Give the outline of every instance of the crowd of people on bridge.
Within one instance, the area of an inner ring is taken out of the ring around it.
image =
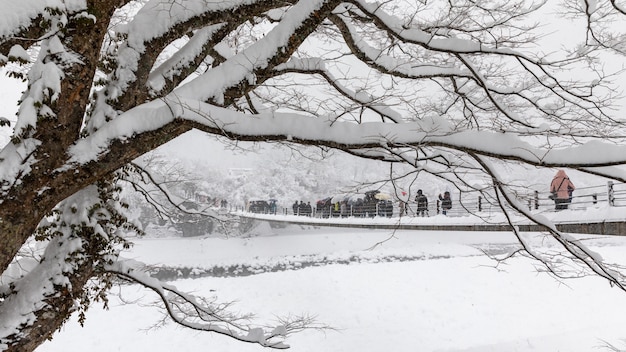
[[[310,201],[306,203],[305,203],[301,199],[298,203],[296,200],[292,206],[293,214],[295,215],[308,216],[312,216],[313,210],[312,205],[311,207]]]
[[[394,213],[391,196],[377,191],[368,191],[363,198],[357,198],[353,200],[348,197],[329,197],[319,200],[313,207],[310,201],[306,202],[302,200],[293,202],[291,210],[294,215],[306,216],[333,217],[364,216],[385,216],[389,217]],[[558,170],[550,184],[550,193],[549,198],[554,201],[556,211],[567,209],[572,202],[573,193],[576,188],[564,170]],[[400,216],[407,216],[412,215],[420,217],[429,217],[429,199],[422,189],[418,189],[414,198],[414,202],[409,202],[409,195],[404,190],[396,197],[398,202],[397,208]],[[449,190],[438,195],[435,209],[437,214],[448,215],[454,204]],[[269,203],[264,201],[252,201],[248,210],[254,212],[277,214],[276,199],[271,199]]]

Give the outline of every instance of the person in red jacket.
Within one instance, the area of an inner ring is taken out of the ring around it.
[[[573,191],[575,190],[575,186],[570,180],[566,173],[562,170],[558,170],[551,183],[550,188],[551,195],[550,198],[554,200],[555,204],[555,209],[560,210],[567,209],[569,204],[571,203]]]

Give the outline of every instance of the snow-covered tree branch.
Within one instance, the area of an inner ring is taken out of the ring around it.
[[[288,336],[299,330],[313,326],[313,322],[305,317],[296,317],[288,321],[281,321],[279,325],[273,327],[251,326],[249,322],[253,317],[243,315],[239,315],[229,312],[230,304],[219,304],[211,300],[194,296],[180,291],[173,286],[164,284],[157,280],[135,269],[138,265],[134,263],[129,266],[127,261],[120,261],[107,268],[108,271],[128,280],[138,283],[154,292],[160,299],[168,316],[172,318],[175,323],[190,329],[216,333],[232,337],[242,342],[258,344],[262,346],[277,349],[285,349],[290,347],[282,341]]]

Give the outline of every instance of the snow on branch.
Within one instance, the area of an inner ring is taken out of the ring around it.
[[[567,254],[542,252],[525,237],[515,226],[510,216],[510,211],[499,201],[502,210],[512,227],[514,233],[525,252],[531,257],[542,263],[550,272],[559,278],[579,277],[586,273],[579,268],[587,269],[626,292],[626,277],[615,264],[605,262],[601,255],[587,247],[581,240],[558,230],[553,222],[540,215],[533,214],[524,204],[499,181],[503,179],[498,173],[496,169],[487,158],[475,155],[475,159],[493,178],[497,197],[502,196],[506,204],[511,206],[514,210],[544,228],[550,237],[560,244]]]
[[[83,0],[49,0],[45,1],[35,0],[23,0],[18,2],[8,1],[3,3],[2,11],[0,11],[0,44],[8,37],[18,34],[25,28],[35,25],[41,26],[41,22],[32,21],[40,16],[47,21],[58,20],[56,16],[52,15],[53,12],[57,13],[63,11],[67,11],[67,13],[77,13],[86,9],[86,2]],[[56,30],[60,27],[55,24],[50,27]],[[58,9],[52,12],[51,9]],[[29,38],[33,40],[39,38]]]
[[[126,222],[125,216],[119,212],[123,207],[113,193],[117,192],[116,187],[99,182],[98,186],[92,185],[78,192],[65,200],[51,214],[41,221],[39,227],[33,237],[44,250],[25,258],[16,257],[0,277],[0,350],[19,351],[32,350],[32,345],[37,346],[54,331],[50,326],[56,327],[73,313],[78,313],[80,322],[84,321],[84,313],[91,303],[104,298],[103,293],[108,287],[110,283],[100,269],[103,262],[116,259],[120,248],[127,247],[127,242],[118,236],[123,228],[136,228]]]
[[[109,50],[110,59],[116,64],[106,87],[103,91],[108,101],[129,100],[128,104],[135,104],[135,95],[140,94],[139,101],[147,100],[146,86],[151,86],[152,90],[161,91],[165,84],[180,83],[204,58],[209,50],[223,38],[233,27],[249,18],[245,14],[250,10],[240,8],[244,6],[262,6],[256,1],[216,2],[197,1],[195,0],[172,4],[166,1],[157,0],[146,3],[129,22],[115,27],[119,43]],[[195,32],[193,38],[178,52],[173,54],[171,58],[150,72],[161,52],[169,45]],[[108,118],[114,118],[115,114],[101,98],[96,109],[97,118],[93,124],[96,128]],[[127,110],[130,106],[117,102],[112,110]],[[226,32],[213,39],[215,32],[227,27]],[[110,115],[105,118],[101,115]],[[124,94],[130,95],[124,98]]]
[[[397,123],[401,122],[405,119],[401,114],[387,105],[377,102],[377,98],[364,91],[357,92],[343,84],[333,73],[326,69],[325,61],[321,58],[313,58],[303,59],[293,58],[286,63],[276,67],[275,71],[281,73],[318,74],[331,86],[339,93],[343,96],[363,107],[370,109],[381,116]]]
[[[173,96],[169,98],[144,104],[123,114],[93,134],[77,142],[72,148],[68,168],[74,163],[82,164],[106,155],[113,141],[123,141],[135,138],[145,132],[156,130],[165,126],[188,123],[192,126],[211,133],[246,140],[296,141],[302,144],[324,145],[344,150],[381,147],[400,148],[415,145],[437,146],[509,160],[521,161],[532,165],[549,166],[598,167],[615,165],[625,162],[626,147],[601,141],[591,141],[578,146],[560,149],[545,149],[533,146],[515,134],[485,131],[455,130],[443,116],[403,123],[366,122],[361,124],[339,121],[331,123],[326,119],[320,119],[295,113],[266,113],[250,115],[201,102]],[[603,150],[602,155],[597,153],[598,148]]]
[[[442,38],[433,33],[430,33],[417,28],[405,28],[401,25],[404,21],[384,11],[382,7],[375,3],[371,3],[364,0],[354,0],[353,3],[362,11],[376,20],[378,25],[404,41],[420,45],[432,50],[445,52],[464,53],[487,53],[525,57],[522,53],[518,52],[506,47],[498,48],[492,46],[484,45],[478,41],[452,37],[448,38]]]
[[[127,33],[129,45],[141,50],[145,50],[145,43],[155,38],[161,37],[171,30],[178,24],[213,13],[237,12],[241,6],[257,3],[259,0],[235,0],[227,1],[187,0],[179,2],[174,2],[166,0],[151,0],[146,3],[133,18],[131,22],[118,28],[118,33]]]
[[[218,24],[196,31],[187,43],[177,51],[166,61],[150,72],[148,81],[151,88],[157,92],[162,90],[167,81],[171,80],[179,74],[181,70],[190,65],[191,61],[198,57],[204,51],[203,47],[212,39],[214,32],[222,28],[225,24]]]
[[[277,349],[285,349],[290,347],[283,341],[288,335],[301,330],[313,327],[313,321],[305,316],[281,321],[280,325],[273,327],[252,326],[249,322],[252,316],[236,314],[228,311],[230,304],[221,304],[214,301],[198,297],[181,292],[171,285],[165,284],[136,269],[142,265],[130,260],[115,262],[106,268],[109,272],[148,288],[158,295],[166,310],[169,317],[176,323],[191,329],[221,334],[243,342],[258,344],[262,346]]]
[[[428,63],[419,62],[414,59],[399,59],[385,54],[383,48],[375,48],[368,44],[366,40],[360,35],[356,27],[350,23],[350,17],[343,15],[330,16],[333,21],[340,28],[347,45],[349,46],[354,54],[369,65],[381,71],[395,76],[414,79],[417,78],[440,77],[454,76],[459,77],[471,77],[471,73],[467,70],[463,70],[453,63],[448,64],[442,63],[435,65]]]
[[[51,240],[42,256],[41,261],[34,265],[22,268],[21,274],[14,277],[3,276],[16,271],[21,264],[18,260],[13,263],[13,267],[4,272],[0,280],[0,321],[0,351],[13,341],[14,337],[19,335],[25,326],[32,326],[39,318],[38,313],[47,309],[54,310],[45,302],[48,298],[57,296],[60,288],[64,287],[69,290],[71,286],[69,278],[76,268],[73,257],[80,256],[83,239],[70,235],[63,235]]]
[[[225,62],[179,88],[173,92],[178,95],[203,101],[214,101],[218,104],[224,104],[224,94],[227,89],[238,85],[242,82],[256,83],[255,72],[268,67],[274,58],[281,55],[290,45],[289,41],[294,37],[302,39],[307,37],[300,32],[306,20],[313,18],[314,13],[331,0],[311,0],[309,1],[300,1],[288,10],[283,19],[262,38],[244,50],[230,58]]]

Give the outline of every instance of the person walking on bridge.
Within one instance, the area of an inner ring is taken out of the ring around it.
[[[571,203],[573,191],[575,190],[575,186],[570,180],[566,173],[562,170],[558,170],[552,181],[550,185],[550,191],[551,193],[550,198],[554,200],[555,204],[555,209],[558,210],[568,209],[569,204]]]
[[[428,216],[428,199],[423,193],[421,189],[419,189],[415,198],[415,200],[417,204],[417,211],[416,215],[421,217]]]

